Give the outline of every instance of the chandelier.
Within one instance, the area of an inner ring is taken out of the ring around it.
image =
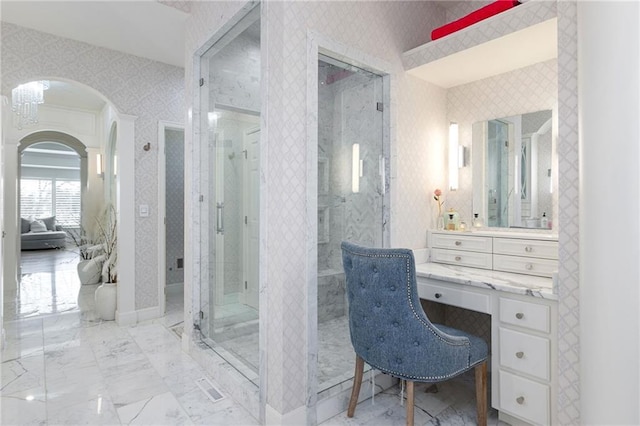
[[[16,114],[17,120],[17,126],[19,130],[24,126],[34,124],[38,122],[38,105],[44,103],[43,91],[49,89],[49,81],[33,81],[18,86],[12,90],[12,111]]]

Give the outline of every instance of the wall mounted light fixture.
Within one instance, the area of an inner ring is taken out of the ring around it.
[[[363,175],[363,162],[360,158],[360,147],[358,143],[352,144],[352,193],[359,193],[360,179]]]
[[[458,179],[459,157],[458,140],[459,136],[458,131],[458,124],[451,121],[449,129],[449,189],[454,191],[458,189]]]
[[[143,148],[145,151],[149,151],[151,147],[150,143],[148,141],[143,147]]]
[[[458,150],[458,168],[462,168],[466,167],[467,163],[466,162],[466,147],[462,145],[459,145]]]
[[[104,175],[103,158],[102,154],[97,154],[96,157],[96,172],[98,176],[102,178]]]

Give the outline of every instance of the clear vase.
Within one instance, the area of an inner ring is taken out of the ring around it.
[[[439,215],[437,218],[436,229],[439,230],[443,230],[444,228],[444,219],[442,215]]]

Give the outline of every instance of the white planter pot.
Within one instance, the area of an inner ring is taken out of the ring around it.
[[[117,300],[117,285],[112,283],[103,283],[95,290],[95,303],[96,311],[99,317],[104,320],[114,320],[115,316]]]
[[[91,259],[87,260],[81,260],[77,266],[77,270],[80,281],[82,285],[88,285],[97,284],[101,282],[101,274],[102,266],[101,262]]]

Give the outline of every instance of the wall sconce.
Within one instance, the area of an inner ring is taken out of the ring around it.
[[[144,151],[149,151],[151,146],[150,147],[150,143],[148,141],[143,147]]]
[[[360,152],[359,143],[352,144],[352,193],[359,193],[359,183],[360,179],[363,175],[363,160],[360,159]]]
[[[459,145],[458,150],[458,168],[463,168],[467,166],[466,157],[466,147],[462,145]]]
[[[458,124],[451,121],[449,129],[449,188],[452,192],[458,189],[458,176],[459,160],[458,129]]]
[[[103,158],[102,154],[97,154],[96,157],[96,170],[98,177],[102,178],[104,175]]]

